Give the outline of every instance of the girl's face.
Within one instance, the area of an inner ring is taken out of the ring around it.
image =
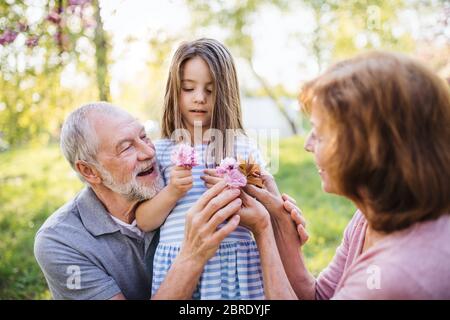
[[[186,61],[183,67],[181,78],[180,108],[184,124],[185,124],[192,136],[195,122],[200,122],[203,130],[210,128],[213,105],[213,94],[214,86],[212,77],[207,63],[201,58],[197,56]]]
[[[310,119],[312,126],[311,132],[309,134],[305,143],[305,150],[314,154],[315,161],[322,183],[322,187],[325,192],[332,193],[337,193],[337,189],[333,183],[327,170],[327,162],[329,161],[326,156],[326,152],[331,147],[332,141],[332,133],[329,129],[325,127],[325,122],[326,120],[318,107],[312,108],[312,110]]]

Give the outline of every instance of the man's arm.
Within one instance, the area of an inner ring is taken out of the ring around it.
[[[165,279],[152,299],[191,299],[203,269],[208,260],[213,257],[223,239],[231,233],[238,226],[240,218],[236,213],[240,210],[242,201],[239,199],[240,191],[235,189],[227,189],[225,182],[220,182],[203,194],[195,204],[191,207],[186,216],[185,235],[181,249],[177,257],[168,272]],[[227,223],[217,231],[217,226],[225,222]]]
[[[56,239],[64,238],[60,235],[56,237],[53,229],[48,229],[40,232],[36,237],[34,249],[35,257],[48,283],[49,287],[54,299],[63,299],[86,300],[94,299],[97,300],[109,299],[121,293],[121,291],[114,279],[76,250]]]

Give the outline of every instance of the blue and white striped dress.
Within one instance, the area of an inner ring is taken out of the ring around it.
[[[258,250],[252,234],[248,229],[239,226],[228,237],[224,239],[214,257],[209,260],[205,266],[196,289],[193,295],[192,299],[264,299],[263,281]],[[189,209],[207,189],[204,183],[200,178],[206,168],[204,160],[207,144],[195,145],[200,164],[192,169],[194,181],[193,186],[184,197],[180,199],[160,229],[160,241],[155,253],[153,269],[152,294],[157,291],[179,251],[184,237],[185,215]],[[167,139],[163,139],[155,142],[157,157],[166,186],[169,180],[172,166],[171,155],[176,146],[174,141]],[[245,159],[252,155],[253,159],[263,167],[264,163],[257,148],[246,139],[237,139],[234,150],[241,159]]]

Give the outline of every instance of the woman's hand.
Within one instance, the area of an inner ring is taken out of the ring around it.
[[[300,245],[303,245],[308,239],[308,235],[305,228],[306,224],[304,219],[301,215],[301,210],[297,207],[294,199],[286,195],[281,195],[273,177],[268,174],[263,174],[261,177],[263,181],[263,189],[248,184],[244,189],[249,195],[255,198],[264,205],[265,208],[269,211],[273,226],[276,231],[283,232],[289,231],[291,228],[295,229],[295,233],[298,234]],[[277,230],[278,226],[282,230]]]
[[[223,178],[219,175],[216,173],[216,169],[205,169],[203,172],[206,174],[200,177],[205,182],[205,186],[208,188],[210,188],[216,184],[223,180]]]
[[[273,177],[269,174],[262,174],[261,177],[263,181],[263,188],[259,188],[253,185],[247,185],[244,189],[246,193],[255,198],[264,205],[264,207],[268,210],[270,214],[272,219],[286,219],[286,212],[284,208],[284,202]]]
[[[168,186],[172,194],[176,195],[177,199],[182,197],[193,187],[193,182],[192,169],[188,167],[182,166],[174,166],[170,173],[170,180]]]
[[[270,223],[270,217],[269,213],[265,207],[261,203],[255,199],[251,197],[243,191],[241,191],[242,207],[239,212],[240,220],[241,220],[240,225],[250,229],[255,236],[262,232],[269,227]]]
[[[308,241],[309,237],[309,235],[306,230],[306,221],[303,216],[300,209],[296,206],[296,202],[295,199],[294,199],[289,196],[283,193],[282,198],[284,201],[283,205],[285,209],[290,216],[292,220],[296,225],[297,226],[297,230],[300,240],[302,246]]]

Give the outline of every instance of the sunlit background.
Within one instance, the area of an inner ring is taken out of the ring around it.
[[[146,123],[154,138],[158,138],[158,128],[169,63],[173,53],[181,42],[202,37],[216,38],[227,46],[235,57],[240,84],[245,128],[278,130],[280,138],[279,167],[276,177],[282,191],[292,194],[299,202],[308,220],[311,239],[305,248],[309,266],[316,275],[330,261],[344,228],[354,211],[352,204],[338,197],[324,194],[311,157],[301,149],[308,125],[299,112],[296,99],[303,82],[317,75],[336,61],[370,49],[394,50],[414,56],[450,82],[450,1],[440,0],[328,0],[175,0],[167,1],[145,0],[27,0],[23,1],[1,0],[0,6],[0,298],[50,298],[44,279],[34,259],[32,250],[34,235],[38,228],[53,211],[76,194],[82,186],[60,154],[57,144],[61,124],[69,112],[81,104],[96,100],[110,101],[126,109]]]

